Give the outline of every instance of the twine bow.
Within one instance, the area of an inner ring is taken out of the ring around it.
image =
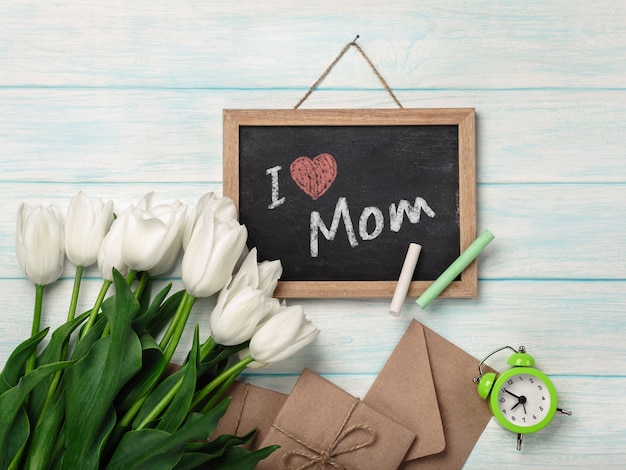
[[[339,470],[350,470],[349,468],[336,461],[335,457],[367,447],[373,444],[377,438],[376,432],[369,426],[358,424],[351,426],[347,429],[344,429],[355,408],[359,400],[355,400],[331,443],[327,449],[319,449],[314,446],[307,443],[277,425],[273,425],[274,428],[304,447],[311,452],[296,450],[292,450],[284,454],[282,458],[283,465],[286,470],[304,470],[319,465],[323,467],[327,465]],[[340,443],[351,434],[359,431],[364,431],[369,437],[364,441],[344,449],[338,449]],[[290,460],[299,457],[305,458],[305,463],[298,466],[290,465]]]

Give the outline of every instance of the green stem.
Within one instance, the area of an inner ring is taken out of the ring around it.
[[[123,428],[130,425],[148,397],[150,393],[154,390],[155,387],[152,387],[149,392],[137,400],[125,414],[119,422],[119,426]]]
[[[201,345],[200,353],[201,361],[201,362],[204,361],[217,344],[214,339],[210,336],[205,343]]]
[[[88,321],[82,333],[81,339],[83,338],[91,328],[94,325],[97,315],[99,312],[105,296],[109,288],[112,283],[112,281],[105,279],[98,295],[95,302],[94,306],[91,311]]]
[[[42,310],[43,303],[44,285],[35,285],[36,291],[34,311],[32,327],[31,334],[33,336],[38,333],[39,333],[40,329]]]
[[[136,277],[137,273],[137,271],[135,270],[130,270],[126,277],[126,281],[128,286],[130,286],[134,281]]]
[[[183,333],[192,308],[196,298],[192,295],[185,291],[184,295],[163,339],[160,344],[161,349],[164,349],[164,356],[166,364],[170,362],[179,343]]]
[[[76,270],[73,289],[71,301],[67,320],[68,322],[73,320],[75,316],[78,301],[80,286],[84,270],[84,266],[76,266]]]
[[[36,290],[35,295],[35,301],[31,333],[32,337],[40,331],[41,319],[43,303],[44,286],[36,284],[35,287]],[[36,350],[29,358],[27,362],[25,372],[27,373],[34,370],[36,361]]]
[[[248,356],[235,364],[219,375],[203,388],[196,393],[192,402],[191,408],[194,408],[214,390],[228,380],[233,376],[236,378],[254,359],[252,356]]]
[[[137,289],[136,288],[134,295],[138,300],[141,296],[150,278],[150,276],[148,272],[143,272],[141,275]]]
[[[159,346],[164,355],[165,364],[169,363],[177,347],[183,332],[192,307],[196,298],[187,292],[185,292],[172,319],[165,335],[162,339]],[[130,425],[154,387],[143,396],[137,400],[125,414],[120,421],[120,426],[124,427]]]
[[[164,351],[166,348],[173,335],[179,320],[183,313],[185,306],[187,293],[186,291],[180,301],[176,311],[171,320],[166,331],[161,340],[159,345],[160,349]]]
[[[233,383],[236,379],[239,374],[233,374],[223,383],[217,391],[208,401],[201,410],[201,413],[205,414],[213,408],[222,397],[228,389]]]
[[[184,377],[181,377],[165,396],[161,400],[148,414],[141,422],[137,427],[136,430],[139,430],[143,428],[159,416],[167,407],[171,402],[182,386]]]

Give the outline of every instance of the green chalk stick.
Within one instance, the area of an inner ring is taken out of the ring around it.
[[[480,253],[495,237],[489,230],[485,230],[444,272],[436,279],[415,302],[422,308],[426,308],[432,300],[438,296]]]

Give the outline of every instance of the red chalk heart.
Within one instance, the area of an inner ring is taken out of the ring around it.
[[[327,191],[335,180],[337,173],[337,164],[332,155],[324,153],[317,156],[312,159],[306,156],[302,156],[293,161],[290,167],[291,176],[295,183],[307,194],[315,200]]]

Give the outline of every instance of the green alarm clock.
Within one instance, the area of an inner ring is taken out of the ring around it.
[[[516,350],[508,345],[492,352],[478,364],[479,377],[474,378],[479,396],[488,401],[492,413],[497,422],[506,429],[517,434],[517,449],[521,450],[523,435],[536,432],[548,425],[557,412],[571,416],[571,412],[557,407],[557,394],[556,389],[549,377],[534,367],[535,363],[533,357],[528,354],[523,346]],[[513,350],[513,354],[509,357],[508,364],[512,367],[501,374],[490,372],[483,374],[482,366],[487,359],[497,353],[507,349]]]

